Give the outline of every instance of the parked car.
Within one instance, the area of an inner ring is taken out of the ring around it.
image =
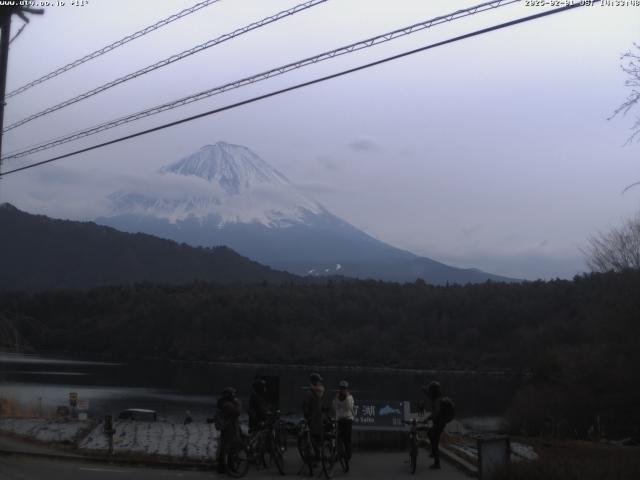
[[[145,421],[149,422],[153,422],[157,421],[157,413],[155,410],[143,409],[132,408],[124,410],[118,415],[118,419],[123,420]]]

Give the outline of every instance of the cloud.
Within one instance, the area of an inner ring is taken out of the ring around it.
[[[384,148],[372,139],[368,137],[361,137],[353,141],[348,144],[349,148],[355,151],[362,152],[379,152],[384,150]]]
[[[549,239],[545,239],[540,242],[539,241],[538,247],[539,249],[543,249],[550,245],[550,241]]]
[[[315,195],[322,195],[327,194],[342,193],[347,191],[343,189],[331,184],[322,182],[312,181],[307,182],[296,182],[295,185],[298,189],[312,196]]]
[[[319,155],[316,159],[320,166],[329,171],[339,171],[342,167],[340,160],[330,155]]]
[[[482,229],[483,225],[479,223],[468,227],[463,227],[462,226],[461,231],[464,237],[468,237],[472,236]]]

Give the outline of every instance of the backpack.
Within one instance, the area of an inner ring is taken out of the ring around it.
[[[440,416],[442,420],[445,424],[450,422],[455,416],[455,406],[453,401],[448,397],[443,397],[440,402]]]

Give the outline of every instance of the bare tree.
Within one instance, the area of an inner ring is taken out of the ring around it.
[[[613,113],[609,118],[610,120],[619,115],[626,115],[631,109],[640,104],[640,44],[634,43],[633,48],[621,56],[621,68],[627,75],[625,82],[625,86],[629,87],[631,90],[626,99]],[[632,132],[626,142],[627,145],[635,140],[640,141],[640,116],[637,116],[634,123],[631,128]]]
[[[600,272],[613,271],[620,271],[630,269],[640,269],[640,214],[637,214],[635,217],[627,221],[622,227],[614,228],[610,231],[606,233],[601,233],[588,239],[589,245],[585,252],[587,264],[592,271]]]

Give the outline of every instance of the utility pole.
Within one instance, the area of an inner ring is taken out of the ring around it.
[[[0,172],[1,174],[2,162],[3,130],[4,128],[4,115],[6,84],[10,38],[11,22],[11,18],[14,13],[18,15],[26,24],[29,20],[24,13],[39,14],[44,14],[44,9],[37,9],[15,5],[9,6],[0,7],[0,26],[1,30],[0,41]]]
[[[1,173],[2,161],[2,146],[4,122],[5,92],[10,38],[11,17],[14,10],[5,9],[2,13],[1,21],[0,54],[0,171]]]

